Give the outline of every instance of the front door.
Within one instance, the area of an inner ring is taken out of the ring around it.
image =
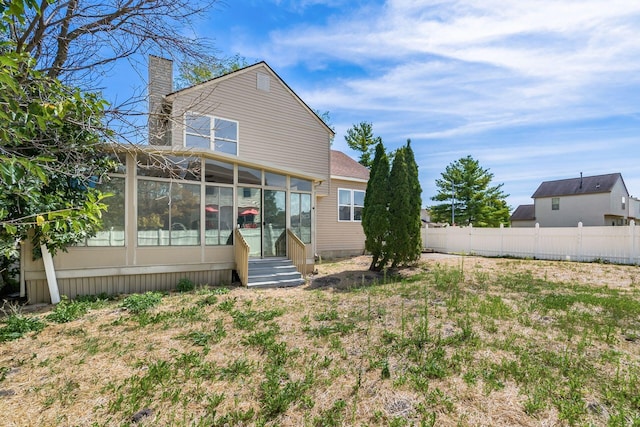
[[[248,187],[238,187],[237,192],[237,223],[241,233],[249,245],[251,257],[286,257],[286,192],[281,190],[262,190],[258,188]]]

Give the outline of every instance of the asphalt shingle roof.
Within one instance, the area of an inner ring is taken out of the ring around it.
[[[622,180],[621,173],[613,173],[604,175],[590,176],[586,177],[542,182],[538,188],[532,196],[532,198],[551,197],[573,195],[601,193],[611,192],[614,186],[618,180]]]
[[[337,150],[331,150],[331,175],[352,178],[367,180],[369,179],[369,170],[365,167],[347,155]]]
[[[535,220],[535,204],[528,204],[526,205],[522,205],[518,206],[509,219],[512,221],[523,220]]]

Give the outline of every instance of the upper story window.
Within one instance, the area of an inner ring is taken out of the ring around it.
[[[552,210],[559,210],[560,205],[560,201],[559,197],[553,197],[552,200]]]
[[[361,221],[362,217],[362,212],[364,205],[365,191],[346,189],[338,189],[338,217],[339,221]]]
[[[195,148],[208,149],[228,154],[237,155],[238,147],[238,122],[232,120],[192,113],[185,113],[185,146],[189,148]]]
[[[621,202],[621,208],[622,210],[626,210],[626,198],[623,196],[622,195]]]

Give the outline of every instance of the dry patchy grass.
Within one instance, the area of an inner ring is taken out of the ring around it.
[[[44,329],[0,344],[0,401],[4,425],[63,426],[177,425],[190,426],[241,425],[333,426],[432,425],[444,426],[635,425],[640,424],[640,366],[640,268],[631,266],[426,255],[416,268],[382,274],[367,272],[368,256],[321,264],[308,285],[299,288],[258,290],[199,287],[193,292],[166,295],[147,308],[118,300],[93,303],[79,319],[56,324],[47,313],[23,316],[44,321]]]

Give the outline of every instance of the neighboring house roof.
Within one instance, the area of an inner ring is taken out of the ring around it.
[[[528,204],[526,205],[519,205],[516,209],[512,214],[510,218],[511,221],[535,220],[535,204]]]
[[[331,156],[330,160],[331,170],[331,176],[338,178],[349,178],[368,181],[369,177],[369,169],[359,163],[347,155],[337,150],[331,150]]]
[[[176,94],[183,93],[195,89],[217,84],[219,82],[247,72],[257,68],[266,68],[292,95],[302,106],[306,109],[333,135],[336,133],[319,117],[317,113],[306,104],[289,86],[266,62],[262,61],[255,64],[244,67],[226,74],[222,75],[192,86],[178,90],[166,95],[167,100],[176,96]]]
[[[620,173],[613,173],[602,175],[592,176],[552,181],[546,181],[541,184],[532,196],[532,198],[550,197],[574,195],[602,193],[606,193],[611,192],[616,183],[621,180],[626,191],[626,187]]]

